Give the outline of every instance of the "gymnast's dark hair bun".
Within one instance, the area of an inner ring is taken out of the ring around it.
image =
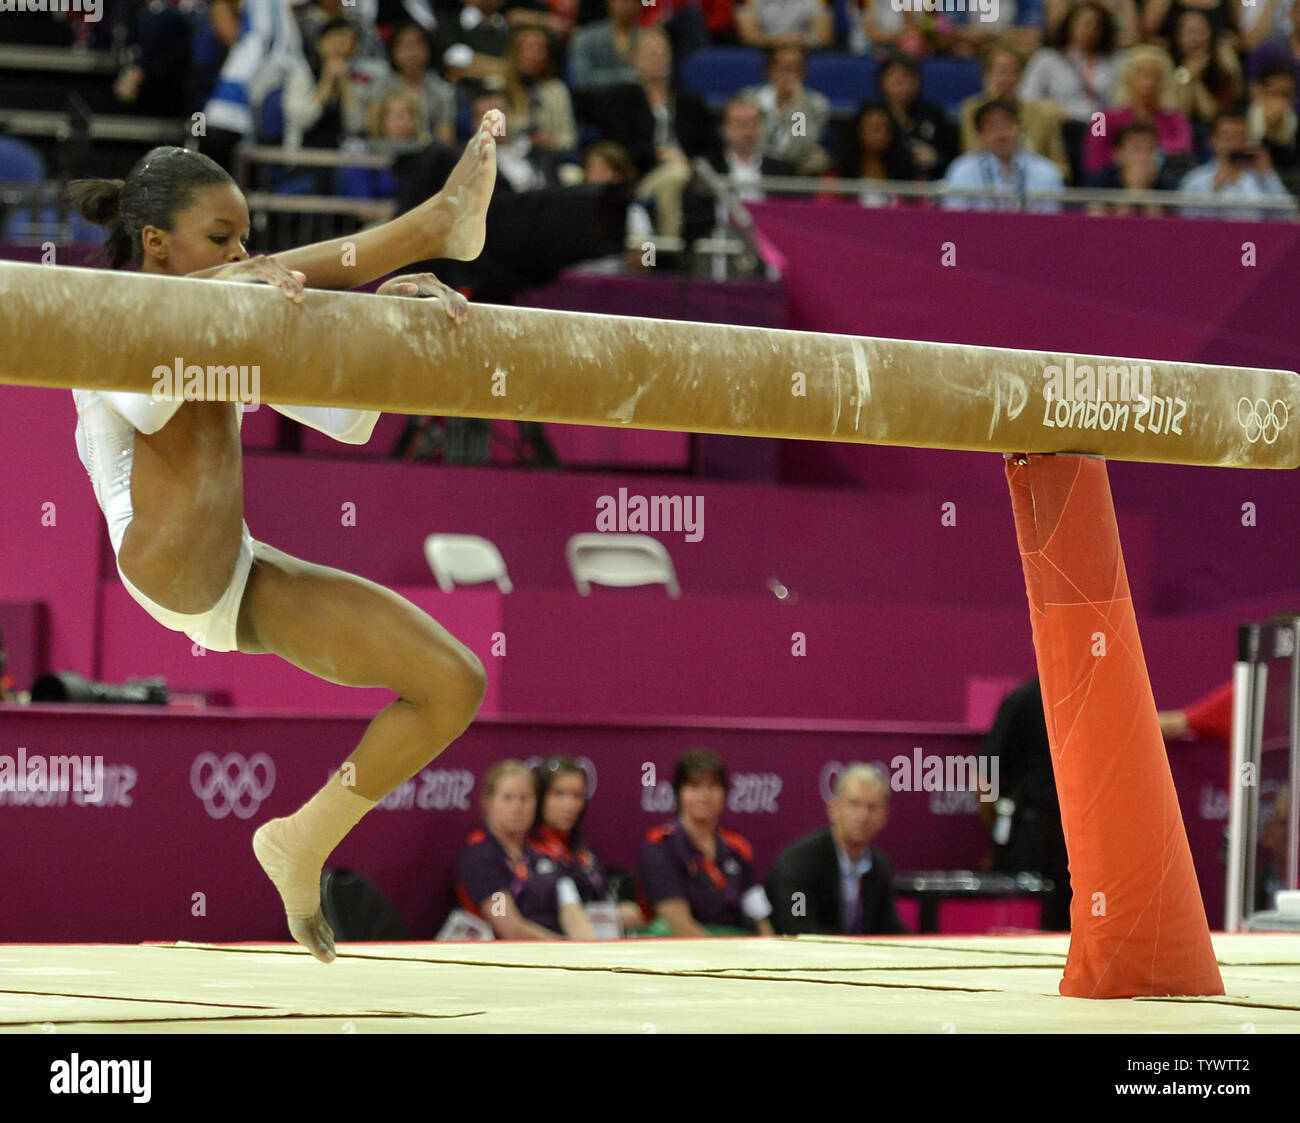
[[[151,150],[136,163],[125,180],[98,178],[76,180],[69,184],[66,197],[87,221],[109,227],[107,240],[90,260],[117,269],[130,262],[138,265],[142,260],[141,231],[149,225],[172,231],[177,215],[191,204],[198,190],[214,184],[234,184],[233,178],[210,158],[197,152],[174,146],[160,146]]]
[[[86,220],[96,224],[105,225],[118,219],[121,194],[125,182],[121,179],[82,179],[70,184],[68,190],[69,201],[82,215]]]
[[[89,222],[110,227],[106,241],[90,258],[91,263],[118,269],[132,258],[132,244],[120,218],[121,197],[125,184],[124,180],[98,178],[77,180],[69,184],[67,190],[68,201]]]

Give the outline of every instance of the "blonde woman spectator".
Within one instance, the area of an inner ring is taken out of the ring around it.
[[[1193,153],[1194,139],[1191,123],[1179,107],[1176,91],[1173,62],[1162,48],[1151,46],[1138,46],[1126,53],[1112,108],[1104,110],[1101,118],[1085,135],[1083,164],[1087,177],[1099,173],[1111,163],[1115,139],[1121,129],[1133,123],[1148,124],[1155,130],[1160,148],[1166,156],[1190,157]]]
[[[577,144],[577,131],[569,90],[556,76],[549,36],[538,26],[524,26],[514,32],[507,50],[504,89],[510,104],[510,118],[514,128],[527,131],[535,148],[569,151]]]
[[[428,67],[433,53],[425,30],[415,23],[406,23],[396,29],[389,44],[389,56],[393,72],[378,83],[370,105],[369,119],[371,135],[376,135],[381,102],[390,95],[400,92],[412,97],[416,107],[418,130],[421,136],[432,136],[449,145],[455,141],[456,101],[454,88]]]
[[[371,130],[371,149],[382,151],[386,146],[384,142],[394,145],[428,144],[432,138],[425,124],[422,106],[416,95],[407,90],[396,90],[386,94],[374,103],[374,119]]]
[[[1067,178],[1070,170],[1062,141],[1058,109],[1051,102],[1022,100],[1016,95],[1024,69],[1023,57],[1008,41],[996,39],[989,42],[980,54],[983,79],[983,92],[965,99],[960,108],[961,143],[963,152],[971,152],[982,146],[974,121],[976,110],[987,101],[998,99],[1008,100],[1017,106],[1025,145],[1031,150],[1051,160]]]
[[[655,199],[657,233],[676,238],[682,229],[682,196],[692,174],[690,159],[706,153],[713,143],[713,130],[707,107],[698,94],[672,83],[672,52],[667,34],[659,27],[646,27],[638,35],[632,53],[639,81],[582,94],[585,115],[602,130],[603,138],[621,144],[642,177],[637,189],[638,199]]]
[[[416,150],[428,144],[431,138],[422,122],[422,109],[415,95],[408,91],[397,90],[372,103],[373,119],[371,134],[363,149],[372,153],[391,156]],[[354,198],[395,199],[400,195],[400,184],[390,168],[356,168],[340,168],[337,193]],[[345,146],[350,150],[355,141]]]
[[[764,155],[791,163],[800,175],[816,175],[827,169],[830,163],[829,153],[819,144],[830,120],[831,107],[828,99],[821,93],[808,90],[804,84],[806,69],[805,52],[795,45],[773,47],[767,59],[768,84],[741,91],[755,102],[762,112],[764,133],[762,151]]]
[[[561,938],[594,939],[594,933],[574,883],[551,861],[528,844],[527,836],[535,818],[537,800],[534,773],[518,760],[504,760],[493,767],[484,779],[482,802],[483,827],[470,833],[456,865],[455,893],[461,908],[489,924],[498,938],[555,940]]]

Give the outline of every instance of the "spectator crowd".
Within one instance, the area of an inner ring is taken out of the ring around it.
[[[672,780],[676,816],[647,832],[634,872],[607,869],[582,826],[587,807],[587,776],[577,761],[563,756],[549,758],[531,769],[517,760],[500,761],[486,775],[481,803],[482,825],[470,834],[456,861],[454,907],[441,938],[531,939],[799,934],[899,934],[907,932],[894,905],[892,864],[873,843],[888,821],[889,780],[877,767],[856,764],[844,770],[826,807],[828,824],[792,842],[760,881],[749,841],[721,823],[730,779],[725,763],[708,749],[692,749],[677,759]]]
[[[1070,185],[1214,195],[1244,203],[1228,215],[1258,218],[1249,201],[1285,197],[1300,175],[1297,141],[1297,77],[1300,73],[1300,0],[1009,0],[937,4],[934,13],[898,0],[506,0],[307,0],[208,0],[206,6],[119,3],[129,59],[115,86],[120,102],[146,112],[204,111],[208,153],[226,163],[239,140],[390,155],[463,139],[486,96],[507,110],[510,145],[501,170],[515,190],[613,179],[625,184],[636,207],[634,230],[691,237],[712,225],[710,207],[695,217],[692,160],[705,156],[747,199],[761,198],[760,177],[775,175],[946,183],[945,207],[997,209],[1021,205],[1013,196]],[[701,94],[682,83],[682,66],[696,50],[720,46],[757,47],[766,51],[766,82],[734,90],[717,117]],[[807,85],[809,51],[868,56],[875,62],[875,94],[853,113],[834,115],[828,97]],[[983,86],[953,110],[922,95],[924,67],[947,58],[977,61]],[[297,188],[394,199],[400,189],[390,174],[316,175]],[[873,185],[859,197],[866,206],[897,203],[896,195]],[[1124,213],[1143,210],[1121,201],[1092,209]],[[973,192],[1002,187],[1009,199]]]

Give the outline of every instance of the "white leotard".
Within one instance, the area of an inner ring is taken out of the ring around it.
[[[72,390],[78,414],[76,433],[77,452],[91,479],[96,498],[106,518],[110,539],[116,557],[133,514],[130,489],[135,430],[148,434],[161,430],[182,403],[153,400],[150,394],[81,390]],[[272,405],[277,412],[345,443],[364,444],[369,440],[379,416],[376,412],[340,408]],[[237,403],[241,428],[244,409],[243,403]]]

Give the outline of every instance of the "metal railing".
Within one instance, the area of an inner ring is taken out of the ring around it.
[[[57,181],[34,184],[0,180],[0,230],[7,241],[22,245],[41,245],[48,242],[65,246],[75,240],[71,209],[64,198],[64,185]]]
[[[1234,212],[1251,211],[1266,212],[1270,219],[1294,220],[1300,217],[1300,202],[1293,196],[1270,198],[1228,198],[1218,195],[1183,194],[1177,191],[1077,188],[1016,192],[1006,188],[990,187],[952,187],[945,184],[866,179],[838,180],[791,176],[764,176],[756,184],[765,194],[875,196],[887,198],[936,200],[940,205],[949,198],[968,203],[972,200],[985,200],[1012,204],[1018,211],[1043,203],[1066,207],[1113,206],[1149,207],[1172,211],[1223,212],[1229,218]]]
[[[112,51],[81,49],[36,44],[24,45],[0,44],[0,69],[28,70],[38,73],[54,71],[66,73],[101,74],[115,73],[119,68]]]
[[[1300,617],[1259,624],[1241,624],[1238,629],[1238,659],[1234,666],[1234,677],[1229,818],[1226,870],[1224,931],[1235,932],[1248,925],[1256,912],[1257,850],[1261,815],[1260,802],[1269,662],[1277,662],[1286,675],[1289,756],[1288,767],[1289,816],[1285,854],[1280,856],[1282,886],[1295,890],[1300,872],[1300,721]]]
[[[295,167],[323,173],[342,168],[391,169],[391,156],[364,152],[243,145],[236,150],[236,179],[245,193],[261,253],[353,234],[364,227],[392,219],[398,207],[393,200],[345,197],[319,190],[288,193],[275,190],[275,176]],[[1174,192],[1068,188],[1017,194],[1004,188],[948,187],[944,184],[865,179],[839,180],[768,176],[755,184],[764,194],[870,196],[877,200],[923,200],[940,207],[948,199],[994,201],[1020,210],[1037,205],[1112,207],[1119,205],[1235,217],[1246,212],[1294,222],[1300,215],[1297,199],[1231,199]],[[689,243],[659,234],[627,236],[626,248],[640,250],[648,241],[659,251],[683,254],[689,268],[718,280],[739,276],[781,277],[778,268],[764,257],[752,217],[731,180],[700,158],[694,164],[697,180],[713,197],[719,220],[711,235]],[[15,231],[12,222],[8,233],[17,241],[71,241],[70,217],[61,199],[62,185],[54,182],[41,185],[0,183],[0,204],[27,212]],[[108,139],[193,141],[179,124],[160,120],[95,116],[90,123],[91,135]],[[25,115],[64,138],[74,130],[68,113],[52,111],[0,111],[0,124],[13,115]]]
[[[318,167],[386,169],[391,167],[393,161],[388,156],[360,152],[354,153],[331,149],[296,148],[292,149],[266,145],[243,145],[236,149],[237,177],[242,184],[248,182],[253,168],[259,165],[284,165]]]
[[[146,144],[184,144],[189,135],[186,123],[175,119],[132,116],[115,114],[94,114],[85,126],[90,138],[94,140],[136,142]],[[62,142],[73,137],[80,126],[75,114],[63,110],[0,109],[0,129],[17,136],[51,137]]]
[[[777,266],[763,255],[757,239],[753,217],[743,205],[729,177],[717,172],[706,159],[697,156],[692,166],[700,180],[713,196],[726,221],[712,238],[698,240],[695,244],[696,253],[709,259],[711,263],[710,273],[714,280],[723,281],[732,273],[753,274],[760,272],[770,281],[779,280],[781,275]],[[738,243],[727,235],[728,231],[738,237]]]
[[[294,244],[351,233],[365,225],[386,221],[396,213],[396,204],[390,200],[363,199],[321,194],[284,194],[256,187],[277,169],[293,167],[321,169],[359,168],[391,169],[392,158],[382,154],[341,152],[333,149],[288,149],[263,145],[243,145],[236,149],[236,179],[246,196],[254,225],[267,253],[280,248],[280,240]],[[762,269],[770,275],[775,271],[763,259],[754,238],[752,217],[740,206],[716,172],[705,165],[706,182],[719,200],[728,203],[734,222],[733,231],[721,230],[688,245],[682,238],[653,233],[647,235],[627,234],[625,248],[641,252],[648,242],[657,252],[687,254],[697,261],[727,261],[731,273],[754,273]],[[341,230],[329,225],[327,219],[351,224],[351,229]]]
[[[357,168],[379,170],[391,168],[391,157],[365,152],[347,152],[331,149],[288,149],[276,146],[243,144],[235,149],[235,177],[247,199],[259,252],[275,252],[296,245],[348,236],[366,227],[392,219],[398,207],[395,201],[387,199],[355,198],[326,193],[319,188],[332,186],[319,176],[311,191],[286,193],[275,190],[277,177],[283,178],[289,169],[308,169],[326,173],[332,170]]]

